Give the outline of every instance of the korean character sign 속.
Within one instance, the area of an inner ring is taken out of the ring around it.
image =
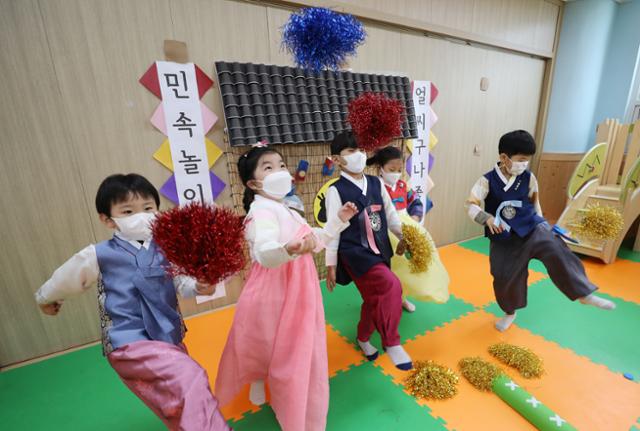
[[[205,203],[213,203],[213,198],[209,174],[202,115],[196,77],[195,67],[193,63],[186,64],[162,61],[157,61],[156,65],[162,98],[167,134],[169,141],[178,197],[180,206],[195,201]]]
[[[413,81],[413,104],[415,112],[418,131],[418,136],[413,143],[412,164],[410,172],[410,180],[411,186],[414,191],[423,204],[423,208],[427,208],[427,194],[432,184],[428,174],[429,168],[429,147],[430,125],[427,119],[429,115],[431,95],[431,81]]]

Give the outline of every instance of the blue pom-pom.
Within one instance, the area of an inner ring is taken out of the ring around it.
[[[283,29],[283,46],[293,55],[295,62],[299,67],[319,71],[325,68],[337,70],[344,64],[347,57],[355,54],[357,48],[365,39],[366,33],[362,24],[354,16],[341,14],[325,8],[306,8],[292,14]]]

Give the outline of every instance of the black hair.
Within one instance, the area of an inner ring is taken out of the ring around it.
[[[516,130],[505,134],[499,139],[499,154],[505,153],[509,158],[516,154],[527,155],[533,155],[536,151],[536,146],[535,141],[531,134],[523,130]]]
[[[255,191],[247,186],[248,182],[254,179],[254,174],[260,159],[263,155],[275,153],[282,157],[282,154],[276,150],[270,147],[263,146],[261,147],[254,147],[242,155],[237,162],[238,172],[242,182],[245,187],[243,199],[243,207],[248,214],[251,204],[255,197]]]
[[[336,134],[331,143],[331,155],[340,155],[341,151],[347,148],[358,148],[355,136],[352,131],[347,131]]]
[[[95,200],[96,209],[99,214],[103,214],[111,217],[111,205],[126,201],[132,195],[136,195],[145,198],[153,198],[158,208],[160,205],[160,200],[158,192],[154,186],[144,177],[135,173],[125,174],[117,174],[111,175],[103,180],[98,189]]]
[[[398,159],[402,160],[402,152],[396,147],[392,146],[388,146],[378,150],[374,155],[367,160],[367,166],[371,166],[373,165],[377,166],[382,167],[390,161],[393,160]]]

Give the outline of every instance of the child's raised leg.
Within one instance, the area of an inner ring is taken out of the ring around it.
[[[132,343],[115,350],[108,355],[108,361],[128,388],[142,400],[164,423],[171,430],[218,431],[230,429],[218,408],[218,403],[211,392],[206,371],[187,354],[185,347],[157,341],[144,340]]]
[[[598,288],[588,280],[583,264],[580,259],[572,252],[561,238],[551,231],[550,227],[540,224],[532,233],[529,241],[533,246],[533,257],[540,259],[547,269],[550,277],[553,282],[563,294],[573,301],[577,299],[582,303],[592,305],[604,309],[615,309],[615,304],[608,300],[597,296],[592,293]]]

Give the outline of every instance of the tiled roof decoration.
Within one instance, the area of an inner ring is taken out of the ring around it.
[[[379,75],[334,71],[323,71],[317,74],[299,68],[247,63],[215,62],[223,103],[225,120],[231,146],[251,145],[264,138],[271,144],[290,144],[328,142],[339,132],[351,129],[346,120],[348,102],[364,92],[381,92],[402,102],[406,109],[406,115],[402,128],[402,138],[417,138],[417,130],[411,95],[411,83],[407,77]]]

